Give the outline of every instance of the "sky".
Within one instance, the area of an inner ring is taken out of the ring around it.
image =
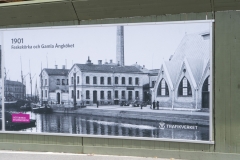
[[[30,28],[24,29],[3,31],[0,39],[0,43],[2,46],[6,71],[7,79],[18,81],[21,81],[21,69],[25,78],[27,93],[30,94],[30,78],[29,73],[31,73],[33,80],[33,93],[37,81],[39,87],[39,75],[42,68],[54,68],[57,64],[59,69],[65,64],[69,70],[74,63],[86,63],[87,58],[89,56],[93,63],[97,64],[99,59],[103,61],[103,62],[112,60],[116,63],[116,36],[117,26],[89,26],[87,27],[55,28]],[[174,53],[186,33],[187,34],[196,33],[208,31],[212,28],[210,23],[193,23],[165,24],[148,24],[140,25],[124,26],[124,49],[125,65],[131,65],[136,63],[140,65],[144,65],[148,69],[159,69],[162,60],[168,60],[170,56]],[[58,48],[18,49],[12,49],[12,46],[28,45],[33,47],[42,44],[46,45],[67,44],[74,44],[74,48],[66,48],[62,49]],[[15,43],[14,39],[20,39],[19,43]]]

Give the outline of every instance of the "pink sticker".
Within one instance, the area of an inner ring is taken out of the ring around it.
[[[17,122],[20,123],[18,122],[23,123],[30,123],[30,115],[28,114],[18,113],[20,114],[12,114],[12,122]]]

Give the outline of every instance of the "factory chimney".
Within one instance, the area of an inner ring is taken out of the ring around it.
[[[124,66],[124,26],[117,26],[117,35],[116,42],[117,40],[116,45],[117,43],[116,48],[116,62],[119,62],[120,66]]]

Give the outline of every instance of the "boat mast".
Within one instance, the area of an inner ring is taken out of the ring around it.
[[[34,75],[32,78],[31,74],[30,61],[29,59],[29,70],[30,80],[31,94],[31,100],[32,98],[32,79],[34,78],[35,74]]]
[[[22,88],[22,93],[23,97],[21,98],[24,98],[24,81],[22,69],[22,63],[21,56],[20,56],[21,70],[21,74]]]

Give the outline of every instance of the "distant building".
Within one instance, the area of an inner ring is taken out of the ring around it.
[[[23,99],[25,99],[26,93],[26,89],[25,85],[20,82],[17,81],[5,80],[4,89],[5,94],[4,94],[6,102],[7,101],[13,101]]]
[[[66,70],[64,65],[62,69],[58,69],[56,65],[55,69],[43,69],[40,75],[39,75],[41,80],[40,83],[41,96],[40,99],[42,96],[43,101],[46,101],[59,104],[62,102],[68,102],[68,90],[69,92],[68,85],[68,70],[67,68]]]
[[[69,96],[73,102],[75,94],[76,94],[76,102],[81,103],[90,104],[95,103],[98,101],[102,104],[119,104],[120,101],[124,101],[143,100],[143,86],[148,83],[148,74],[133,66],[108,65],[102,64],[100,60],[97,65],[92,63],[90,59],[88,59],[86,64],[74,64],[70,70],[68,75],[69,83]],[[74,80],[76,83],[76,93],[74,94]]]
[[[153,90],[153,96],[152,100],[159,101],[162,108],[179,109],[192,109],[196,110],[204,108],[209,108],[210,96],[210,60],[210,32],[204,32],[206,33],[189,34],[184,37],[180,44],[175,53],[169,60],[162,63],[156,80],[156,84]]]

